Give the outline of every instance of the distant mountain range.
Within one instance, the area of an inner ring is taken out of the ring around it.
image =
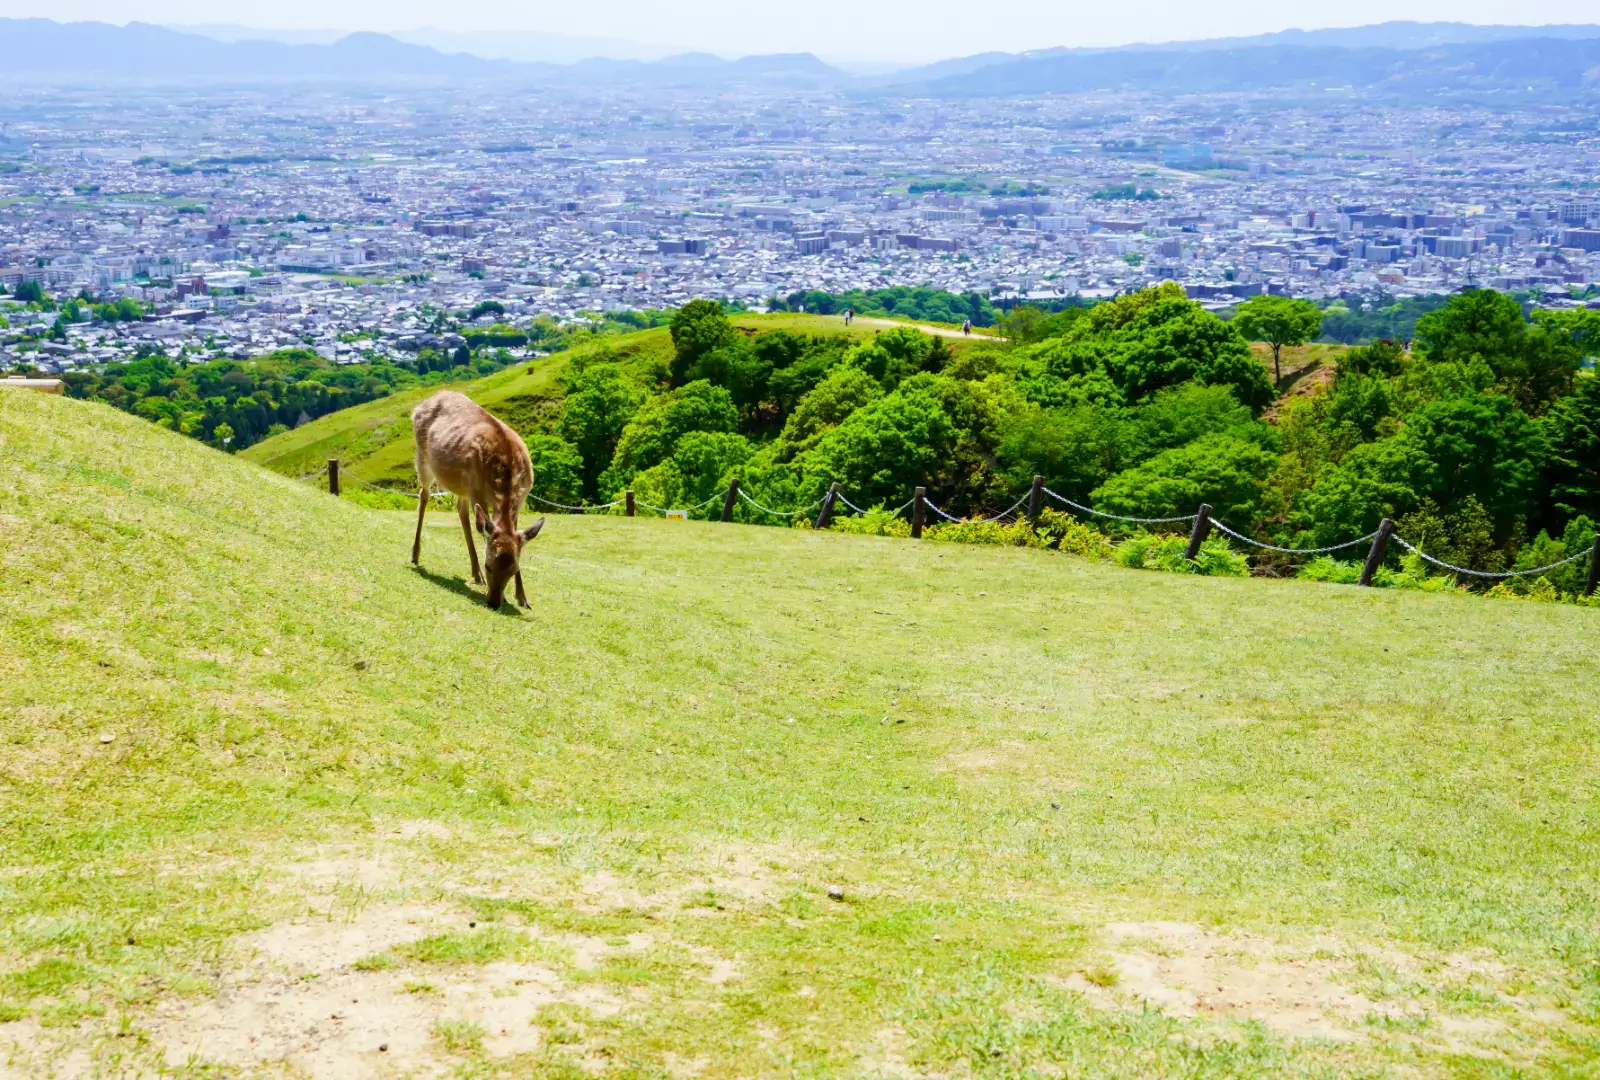
[[[450,31],[431,26],[392,32],[387,35],[405,43],[428,46],[449,53],[465,53],[487,59],[568,64],[599,57],[621,60],[656,60],[672,55],[674,51],[620,38],[579,36],[537,31]],[[348,30],[261,29],[234,24],[168,25],[168,29],[205,36],[222,42],[255,41],[274,41],[287,44],[332,44],[352,33]]]
[[[1489,27],[1466,24],[1397,22],[1348,29],[1291,31],[1254,37],[1095,49],[1050,49],[1018,54],[991,52],[876,76],[855,76],[806,53],[748,56],[733,60],[696,52],[650,60],[591,57],[566,64],[478,56],[470,51],[446,51],[476,36],[423,30],[397,36],[358,31],[327,42],[311,31],[255,31],[233,26],[198,27],[194,33],[147,24],[61,23],[45,19],[0,19],[0,78],[76,82],[133,79],[168,82],[381,81],[506,81],[574,87],[612,85],[685,88],[745,85],[791,89],[831,87],[859,92],[962,98],[1125,90],[1176,93],[1255,91],[1281,88],[1315,92],[1344,87],[1403,98],[1450,93],[1531,93],[1546,98],[1600,97],[1600,26]],[[564,39],[574,52],[603,45],[602,39]],[[527,55],[542,35],[531,35],[524,47],[500,49]],[[250,33],[286,35],[292,40],[251,39]]]
[[[1442,93],[1527,93],[1556,98],[1600,96],[1600,35],[1583,38],[1522,38],[1478,44],[1450,44],[1411,49],[1262,44],[1209,50],[1163,49],[1101,51],[1060,51],[995,60],[960,71],[942,65],[900,74],[890,85],[896,90],[952,99],[1098,91],[1137,91],[1167,93],[1245,92],[1278,89],[1312,91],[1348,88],[1406,100]]]

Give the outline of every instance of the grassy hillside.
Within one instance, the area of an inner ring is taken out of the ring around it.
[[[644,519],[555,517],[526,559],[532,611],[489,612],[469,585],[455,522],[435,514],[418,572],[407,566],[411,516],[362,509],[97,404],[0,391],[0,991],[0,1075],[102,1074],[460,1076],[1578,1076],[1600,1059],[1600,934],[1595,672],[1600,669],[1600,613],[1588,609],[1269,581],[1142,573],[1051,553]]]
[[[419,401],[437,391],[435,386],[400,393],[325,416],[249,448],[240,456],[287,475],[300,475],[318,468],[335,456],[355,475],[370,482],[415,482],[410,412]],[[652,356],[669,357],[672,343],[665,327],[594,341],[577,349],[534,360],[479,379],[462,382],[455,387],[509,421],[534,418],[560,398],[559,375],[575,355],[613,354],[647,363]]]
[[[437,388],[408,391],[329,415],[248,448],[241,456],[287,475],[298,476],[323,466],[329,458],[337,457],[352,474],[371,483],[406,484],[415,482],[410,410]],[[560,396],[559,373],[576,357],[609,357],[643,367],[670,359],[672,348],[668,329],[664,327],[602,339],[479,379],[461,383],[457,388],[521,430],[532,430],[544,416],[552,415]],[[889,320],[866,320],[846,329],[842,317],[784,313],[769,315],[740,315],[731,319],[736,327],[752,331],[782,330],[807,334],[835,334],[861,338],[897,324]],[[950,338],[949,343],[956,352],[970,346],[976,339]]]

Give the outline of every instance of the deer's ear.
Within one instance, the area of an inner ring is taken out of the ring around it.
[[[477,530],[480,534],[487,535],[489,520],[487,515],[480,504],[475,507],[475,522]]]
[[[522,532],[522,538],[524,542],[529,541],[538,535],[545,523],[546,518],[542,517]]]

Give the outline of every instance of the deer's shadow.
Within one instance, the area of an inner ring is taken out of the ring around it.
[[[431,584],[465,598],[478,605],[487,608],[484,594],[463,578],[436,573],[421,566],[411,565],[413,572]],[[508,617],[522,617],[522,611],[509,596],[496,614]]]

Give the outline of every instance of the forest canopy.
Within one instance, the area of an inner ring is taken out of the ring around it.
[[[696,300],[676,312],[671,358],[661,365],[589,364],[568,376],[566,409],[552,432],[582,465],[570,471],[572,490],[539,492],[553,499],[610,501],[628,487],[649,504],[690,506],[712,498],[734,477],[764,505],[780,510],[810,505],[836,480],[857,504],[900,505],[917,485],[949,513],[974,515],[1012,505],[1036,475],[1067,498],[1133,517],[1179,517],[1205,501],[1235,529],[1282,546],[1320,546],[1360,538],[1389,516],[1441,558],[1492,571],[1588,543],[1600,513],[1600,392],[1592,358],[1600,351],[1600,312],[1539,312],[1529,321],[1515,300],[1491,291],[1467,291],[1419,317],[1412,349],[1381,341],[1345,352],[1325,389],[1277,400],[1269,371],[1237,330],[1166,284],[1052,319],[1023,319],[1027,335],[975,344],[956,355],[938,338],[905,326],[854,341],[839,335],[735,332],[717,303]],[[779,522],[741,505],[743,519]]]

